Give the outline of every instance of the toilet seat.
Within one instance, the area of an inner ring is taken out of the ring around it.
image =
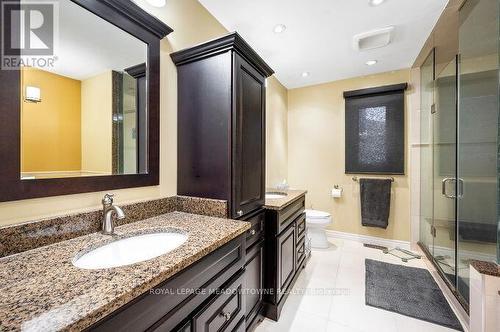
[[[307,209],[305,210],[306,214],[306,217],[311,218],[318,219],[327,218],[331,216],[329,213],[323,211]]]
[[[331,214],[323,211],[313,210],[305,210],[306,216],[306,222],[308,233],[311,243],[312,248],[329,248],[329,243],[327,239],[325,230],[327,226],[332,221]]]
[[[307,223],[311,225],[325,225],[331,223],[331,215],[328,213],[323,211],[313,210],[305,210],[306,214],[306,223]]]

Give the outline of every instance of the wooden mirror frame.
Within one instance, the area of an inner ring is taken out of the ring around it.
[[[101,191],[128,188],[159,185],[160,95],[160,40],[173,31],[173,30],[158,19],[149,14],[131,1],[117,0],[70,0],[147,44],[148,52],[147,58],[148,120],[148,174],[115,175],[26,180],[21,180],[21,122],[20,109],[22,94],[20,84],[20,70],[0,70],[0,202]],[[1,31],[0,42],[5,32]]]

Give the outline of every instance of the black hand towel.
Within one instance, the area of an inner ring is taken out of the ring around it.
[[[361,209],[362,225],[365,226],[387,228],[390,209],[391,187],[391,180],[381,179],[360,179],[360,189]]]

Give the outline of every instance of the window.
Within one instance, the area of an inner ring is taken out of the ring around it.
[[[405,139],[404,128],[404,93],[407,83],[353,91],[344,92],[345,104],[345,173],[398,174],[404,174],[404,143]]]

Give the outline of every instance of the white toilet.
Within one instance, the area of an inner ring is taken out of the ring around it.
[[[323,211],[311,210],[305,210],[306,214],[306,223],[308,230],[308,235],[311,241],[311,248],[329,248],[329,243],[327,240],[325,229],[332,222],[331,215],[328,213]]]

